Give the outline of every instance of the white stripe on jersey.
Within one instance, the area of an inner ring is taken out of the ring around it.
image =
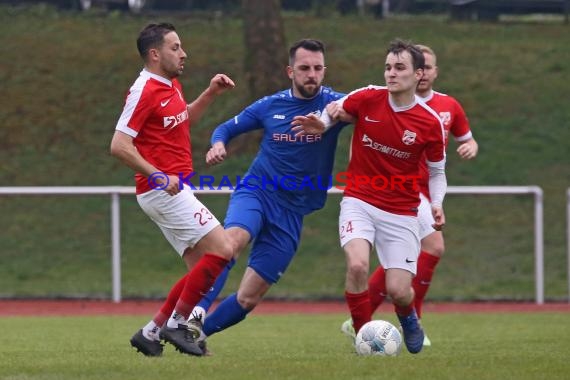
[[[131,119],[135,109],[142,95],[143,90],[149,78],[149,77],[145,75],[140,75],[131,87],[128,94],[123,111],[118,121],[116,126],[116,130],[123,132],[130,136],[134,138],[138,136],[138,132],[129,127],[128,124]]]
[[[418,106],[419,105],[433,115],[435,118],[439,123],[441,129],[441,133],[444,149],[443,153],[444,161],[446,157],[445,140],[445,131],[443,123],[437,112],[424,102],[423,102],[419,96],[415,95]]]
[[[458,137],[454,137],[454,140],[457,142],[463,142],[469,140],[473,138],[473,135],[471,131],[469,131],[469,132],[462,136]]]

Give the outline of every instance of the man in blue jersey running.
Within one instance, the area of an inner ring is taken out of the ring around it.
[[[324,46],[319,40],[305,39],[296,43],[290,48],[287,72],[292,82],[292,87],[256,101],[239,114],[216,128],[211,139],[212,146],[206,157],[207,164],[219,164],[227,157],[226,146],[231,139],[243,133],[263,128],[263,136],[259,152],[231,198],[227,211],[224,227],[233,246],[234,258],[252,241],[252,246],[247,267],[237,292],[229,296],[200,324],[204,314],[223,286],[230,266],[218,279],[212,290],[200,305],[204,309],[196,309],[188,327],[203,339],[242,321],[259,303],[269,288],[281,278],[296,252],[300,238],[304,216],[323,207],[326,200],[327,190],[331,185],[335,151],[339,134],[345,123],[320,136],[307,135],[297,139],[291,129],[291,123],[294,116],[321,112],[327,104],[345,95],[322,86],[326,68],[324,61]]]

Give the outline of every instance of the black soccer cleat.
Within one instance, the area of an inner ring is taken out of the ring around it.
[[[160,337],[167,342],[172,344],[177,350],[183,353],[195,356],[203,356],[204,352],[199,342],[193,337],[193,332],[188,329],[186,325],[179,323],[177,328],[170,328],[166,326],[161,329],[160,333]]]
[[[164,345],[157,341],[147,339],[143,334],[142,330],[141,328],[130,340],[131,346],[137,349],[137,352],[141,352],[146,356],[153,357],[157,357],[162,355]]]

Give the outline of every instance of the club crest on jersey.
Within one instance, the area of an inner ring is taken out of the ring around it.
[[[406,145],[410,145],[414,144],[416,137],[416,133],[408,130],[405,130],[402,138],[402,142]]]
[[[440,112],[439,115],[443,124],[446,125],[447,125],[450,123],[451,119],[451,113],[449,112]]]

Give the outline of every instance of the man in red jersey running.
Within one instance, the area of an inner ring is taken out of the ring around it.
[[[478,150],[478,145],[472,134],[468,120],[462,107],[458,101],[450,96],[433,90],[433,85],[438,75],[437,58],[434,52],[430,47],[423,45],[417,45],[423,53],[425,60],[424,74],[417,87],[416,94],[433,109],[437,112],[443,122],[447,147],[449,133],[451,133],[458,144],[457,153],[463,159],[469,160],[476,157]],[[444,240],[442,232],[432,229],[433,220],[429,205],[430,194],[428,186],[428,172],[426,163],[423,159],[420,163],[420,178],[419,182],[421,202],[418,214],[420,225],[421,251],[418,258],[417,273],[413,280],[412,285],[415,291],[415,307],[419,319],[421,319],[423,301],[428,291],[436,267],[444,252]],[[379,266],[370,277],[368,282],[372,311],[376,310],[386,297],[385,272],[383,267]],[[341,325],[341,331],[350,336],[354,337],[355,333],[350,318]],[[426,334],[424,338],[424,346],[430,346],[431,343]]]
[[[386,57],[384,75],[386,86],[371,86],[353,91],[344,98],[330,105],[320,118],[314,115],[296,117],[293,123],[299,134],[325,132],[335,119],[351,122],[355,120],[355,127],[351,146],[352,154],[347,171],[356,184],[345,189],[339,219],[340,241],[345,253],[347,264],[345,296],[356,331],[372,318],[372,313],[367,282],[371,249],[375,247],[381,263],[386,269],[386,287],[403,330],[406,347],[410,353],[419,353],[423,346],[424,335],[414,308],[414,292],[411,285],[420,249],[419,226],[417,215],[420,202],[417,178],[420,162],[426,158],[430,174],[431,207],[435,229],[441,229],[446,222],[442,206],[446,188],[445,167],[445,145],[443,127],[438,115],[415,95],[416,88],[423,75],[424,59],[422,52],[413,44],[396,39],[389,46]],[[375,178],[386,178],[391,185],[376,183]]]
[[[174,26],[167,23],[147,25],[140,33],[137,40],[137,48],[144,62],[144,68],[130,89],[111,144],[111,154],[135,171],[137,201],[145,213],[159,226],[166,238],[185,262],[188,271],[172,288],[165,303],[152,320],[131,338],[131,345],[146,356],[161,356],[163,349],[161,339],[173,344],[178,350],[187,354],[199,356],[204,355],[204,346],[198,342],[187,328],[187,321],[193,308],[208,291],[217,277],[232,257],[232,248],[219,222],[180,179],[188,177],[192,172],[190,127],[199,120],[203,113],[218,95],[234,87],[233,81],[224,74],[217,74],[211,80],[209,86],[190,104],[186,103],[178,77],[183,72],[186,55]]]

